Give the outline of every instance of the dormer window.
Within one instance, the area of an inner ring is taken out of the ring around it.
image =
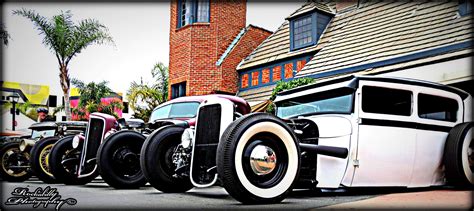
[[[182,0],[178,2],[178,28],[191,24],[198,22],[209,22],[210,12],[210,4],[209,0]]]
[[[295,49],[305,47],[311,45],[313,45],[315,41],[316,33],[315,27],[312,27],[313,22],[313,15],[309,15],[293,20],[292,23],[292,30],[293,34],[292,41],[294,50]]]
[[[470,0],[460,0],[459,3],[459,13],[461,16],[465,16],[471,13],[472,11],[472,4]]]
[[[290,50],[296,50],[310,46],[315,45],[324,30],[329,22],[332,16],[316,12],[314,12],[309,14],[294,18],[290,20]]]

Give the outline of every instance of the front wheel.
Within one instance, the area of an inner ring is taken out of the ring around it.
[[[150,184],[158,190],[167,193],[176,193],[185,192],[191,189],[193,186],[190,181],[190,177],[183,177],[175,175],[176,166],[173,162],[173,154],[176,148],[181,143],[181,136],[184,132],[184,128],[173,126],[166,126],[168,127],[161,128],[153,132],[146,140],[142,147],[141,151],[140,162],[141,168],[146,178]]]
[[[0,177],[3,180],[13,182],[21,182],[26,180],[31,177],[31,173],[29,170],[29,164],[30,154],[27,152],[21,152],[19,148],[19,143],[7,143],[2,146],[0,150],[1,166],[0,173]]]
[[[292,131],[283,121],[272,115],[263,113],[254,113],[245,116],[232,123],[226,130],[222,136],[218,146],[217,155],[217,171],[227,192],[233,197],[239,201],[246,204],[252,204],[275,203],[282,201],[289,193],[298,177],[300,162],[300,156],[297,138],[295,136]]]
[[[146,179],[140,168],[140,151],[146,137],[136,131],[120,131],[109,136],[100,146],[97,154],[98,168],[100,174],[106,183],[115,188],[120,189],[130,189],[139,188],[146,184]]]
[[[68,136],[61,139],[52,147],[49,157],[49,161],[50,167],[51,172],[58,181],[58,182],[62,182],[67,185],[81,185],[86,184],[92,181],[97,175],[97,173],[94,173],[88,176],[79,178],[78,175],[78,170],[80,162],[81,154],[81,150],[72,148],[72,141],[75,136]]]
[[[31,158],[30,160],[31,164],[31,168],[35,175],[41,180],[46,183],[53,183],[57,182],[55,178],[51,172],[49,165],[49,155],[53,146],[59,139],[59,137],[48,137],[43,139],[42,139],[35,143],[35,144],[31,150]]]

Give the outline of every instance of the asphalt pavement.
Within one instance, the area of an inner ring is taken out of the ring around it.
[[[406,206],[393,206],[403,204],[408,199],[418,194],[418,198],[423,199],[421,196],[429,195],[428,200],[440,201],[435,197],[451,201],[440,205],[444,208],[468,208],[472,205],[471,196],[473,191],[465,190],[460,191],[443,188],[408,189],[404,188],[377,188],[324,190],[320,191],[300,190],[295,190],[282,202],[278,204],[262,205],[244,205],[230,197],[222,187],[195,188],[185,193],[169,194],[160,192],[148,185],[136,190],[117,190],[110,187],[100,179],[95,180],[87,185],[79,186],[68,186],[61,184],[46,184],[36,179],[31,179],[24,182],[1,182],[1,194],[2,202],[1,206],[4,210],[31,209],[37,206],[36,210],[54,210],[57,204],[62,204],[59,210],[82,209],[244,209],[248,210],[259,209],[315,209],[319,208],[328,209],[369,208],[373,207],[382,208],[420,208],[420,204],[414,207]],[[61,196],[61,200],[50,200],[45,209],[45,204],[51,196]],[[391,206],[384,206],[388,201]],[[394,195],[396,200],[391,200]]]

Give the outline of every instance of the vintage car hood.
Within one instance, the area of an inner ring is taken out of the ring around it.
[[[154,120],[153,122],[147,123],[148,125],[147,127],[154,129],[157,129],[164,126],[169,125],[176,125],[186,127],[194,125],[192,121],[190,123],[190,120],[194,120],[194,118],[185,120],[171,119],[164,119]]]
[[[315,122],[318,128],[319,132],[319,138],[331,138],[345,136],[352,134],[352,125],[350,119],[350,115],[344,115],[329,114],[325,115],[320,115],[305,117],[303,118]]]

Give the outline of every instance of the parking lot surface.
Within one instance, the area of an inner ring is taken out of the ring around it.
[[[12,198],[19,197],[21,191],[33,193],[40,188],[38,193],[42,193],[46,196],[45,189],[49,186],[48,193],[55,193],[63,200],[70,199],[62,204],[61,210],[76,209],[244,209],[248,210],[263,209],[314,209],[321,208],[325,209],[376,208],[421,208],[425,207],[434,208],[467,208],[472,207],[471,199],[472,191],[464,190],[451,190],[444,188],[407,189],[379,188],[363,189],[308,191],[310,190],[295,190],[282,203],[266,205],[243,205],[228,195],[224,188],[218,187],[204,188],[200,189],[195,188],[185,193],[167,194],[160,192],[148,185],[137,190],[117,190],[110,187],[100,179],[95,180],[87,185],[79,186],[68,186],[60,184],[46,184],[34,178],[27,181],[18,183],[2,182],[2,208],[6,210],[27,209],[33,208],[33,204],[22,204]],[[56,205],[53,201],[44,208],[45,202],[35,202],[40,203],[36,210],[54,210]],[[36,197],[30,195],[30,200]],[[36,199],[44,199],[37,196]],[[75,204],[69,204],[75,200]],[[24,193],[22,197],[28,196]],[[6,205],[7,201],[11,204]]]

